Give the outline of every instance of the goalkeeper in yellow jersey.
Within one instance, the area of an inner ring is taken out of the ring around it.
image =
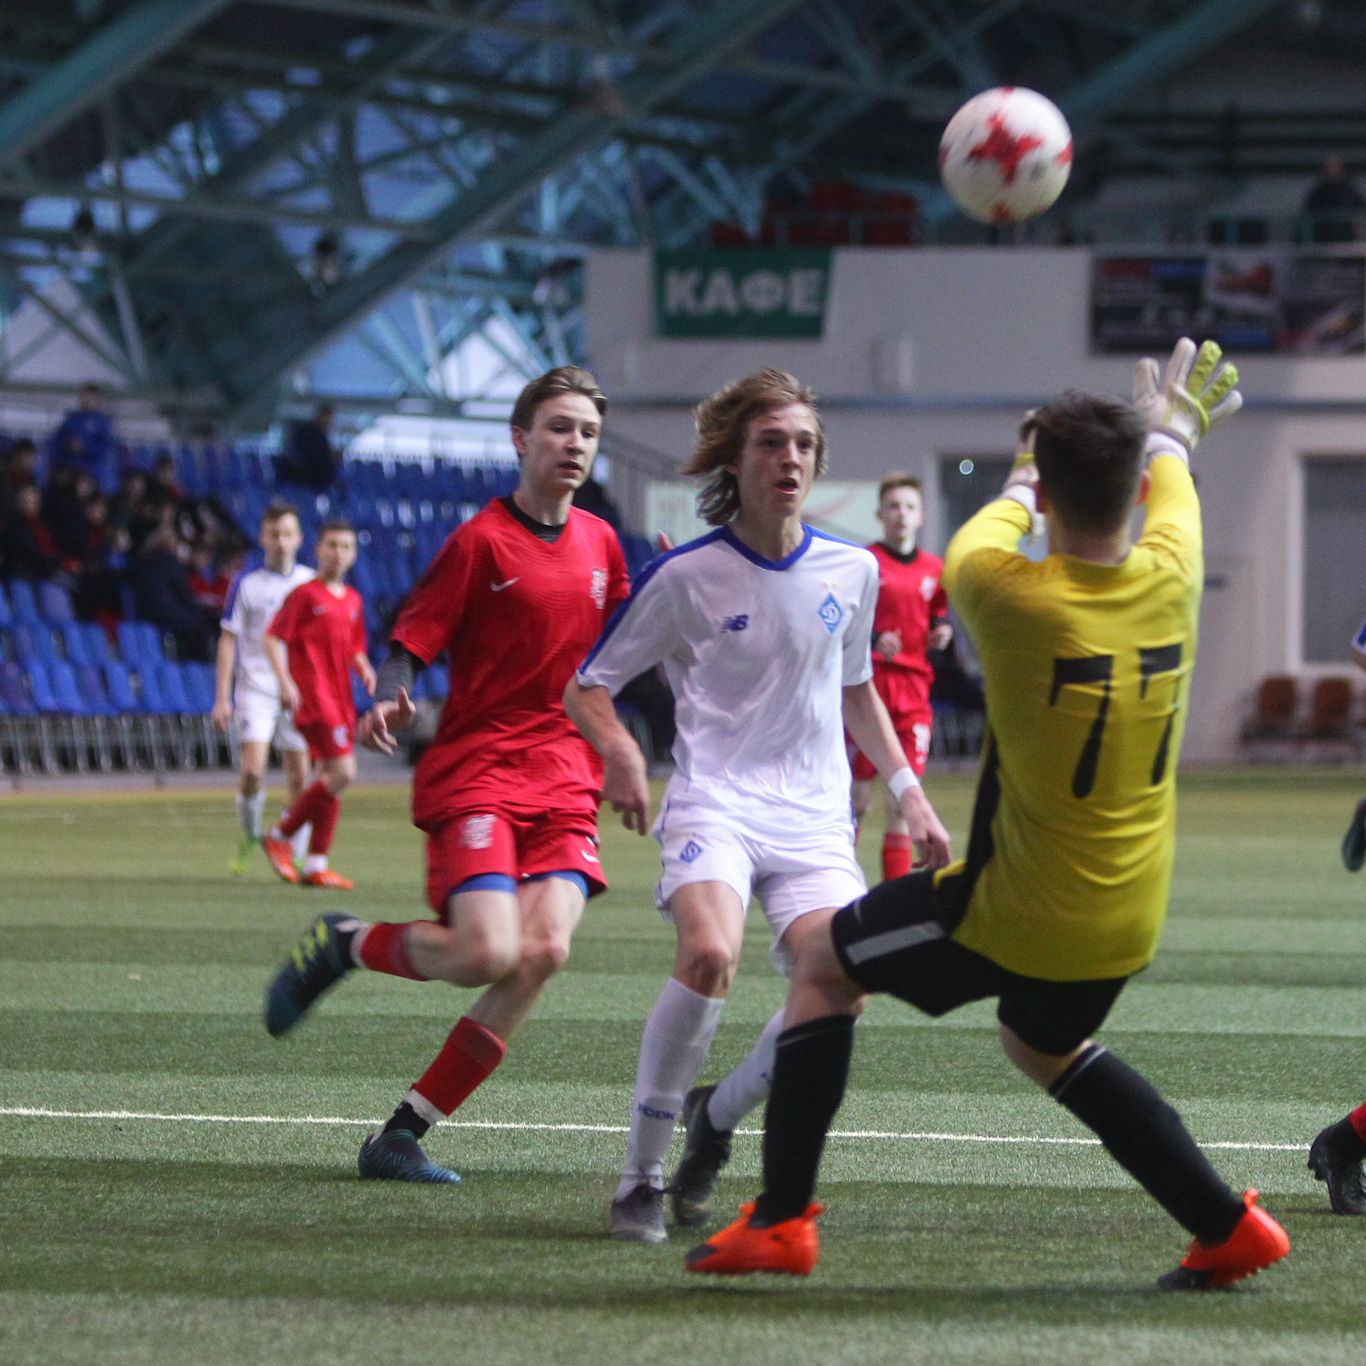
[[[943,582],[979,652],[987,703],[988,730],[965,860],[887,881],[844,909],[805,917],[788,935],[795,964],[766,1116],[763,1192],[736,1222],[688,1254],[688,1269],[704,1273],[810,1272],[819,1251],[812,1196],[824,1138],[843,1097],[860,995],[887,992],[936,1017],[974,1000],[996,998],[1001,1043],[1010,1061],[1097,1134],[1112,1157],[1194,1236],[1183,1261],[1158,1282],[1164,1289],[1222,1288],[1265,1267],[1289,1251],[1285,1230],[1256,1204],[1256,1191],[1236,1195],[1209,1164],[1175,1112],[1139,1074],[1092,1039],[1128,980],[1152,959],[1165,912],[1174,852],[1176,766],[1194,656],[1203,572],[1199,506],[1188,463],[1198,440],[1241,406],[1236,373],[1212,342],[1199,349],[1183,338],[1164,373],[1149,359],[1136,368],[1133,404],[1072,391],[1026,416],[1024,448],[1000,496],[963,525],[948,547]],[[1037,511],[1047,527],[1049,555],[1034,563],[1017,550]],[[1136,543],[1129,528],[1140,503],[1145,523]]]

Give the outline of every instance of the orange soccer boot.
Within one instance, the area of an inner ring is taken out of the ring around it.
[[[293,850],[288,840],[271,835],[266,835],[261,842],[263,850],[272,869],[279,878],[287,883],[298,884],[300,880],[300,875],[293,861]]]
[[[331,890],[354,890],[354,882],[331,869],[324,869],[309,873],[303,874],[301,881],[304,886]]]
[[[1206,1246],[1195,1240],[1178,1267],[1157,1280],[1159,1288],[1174,1290],[1199,1290],[1227,1288],[1240,1279],[1254,1275],[1286,1255],[1291,1246],[1285,1229],[1270,1215],[1256,1206],[1258,1191],[1250,1189],[1243,1194],[1245,1212],[1228,1238],[1215,1246]]]
[[[685,1260],[686,1269],[693,1272],[721,1275],[745,1275],[759,1272],[800,1276],[808,1276],[819,1258],[819,1239],[815,1220],[824,1207],[811,1203],[803,1214],[768,1226],[755,1226],[751,1223],[755,1207],[752,1202],[741,1205],[741,1217],[687,1253]]]

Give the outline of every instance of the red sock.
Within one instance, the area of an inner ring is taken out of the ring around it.
[[[409,924],[384,922],[370,925],[362,934],[355,954],[362,966],[371,970],[414,980],[429,980],[414,969],[407,954],[405,940]]]
[[[340,809],[340,803],[337,797],[324,788],[325,799],[317,799],[313,816],[308,851],[310,855],[325,855],[329,852],[333,839]]]
[[[279,829],[282,836],[289,838],[310,821],[315,821],[322,804],[335,800],[319,779],[304,790],[294,802],[279,823]]]
[[[460,1018],[435,1059],[413,1088],[447,1117],[492,1073],[507,1051],[504,1042],[482,1025],[467,1017]]]
[[[1364,1103],[1348,1114],[1347,1118],[1358,1137],[1366,1144],[1366,1103]]]
[[[912,840],[909,834],[884,833],[881,854],[882,874],[884,880],[906,875],[911,871],[913,852]]]

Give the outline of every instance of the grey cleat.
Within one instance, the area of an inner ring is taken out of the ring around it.
[[[708,1085],[692,1088],[685,1098],[682,1109],[685,1143],[683,1156],[668,1189],[675,1223],[683,1227],[700,1226],[710,1213],[711,1200],[719,1173],[730,1159],[732,1132],[715,1129],[708,1118],[707,1104],[716,1086]]]
[[[664,1209],[664,1192],[660,1189],[641,1182],[624,1197],[613,1200],[610,1213],[610,1235],[613,1240],[657,1244],[667,1243]]]

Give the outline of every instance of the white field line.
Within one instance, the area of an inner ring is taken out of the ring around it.
[[[0,1117],[59,1119],[98,1121],[134,1121],[196,1124],[285,1125],[332,1127],[374,1127],[384,1120],[326,1116],[175,1114],[118,1110],[100,1111],[76,1111],[24,1106],[0,1107]],[[1015,1136],[933,1132],[907,1132],[872,1130],[831,1130],[830,1139],[862,1141],[907,1141],[933,1143],[971,1143],[975,1144],[1099,1147],[1099,1139],[1084,1137]],[[572,1133],[627,1134],[626,1126],[571,1123],[541,1123],[447,1120],[446,1126],[454,1129]],[[1209,1141],[1200,1143],[1206,1149],[1268,1152],[1305,1150],[1306,1143],[1276,1143]],[[763,1131],[741,1128],[737,1133],[756,1137]]]

